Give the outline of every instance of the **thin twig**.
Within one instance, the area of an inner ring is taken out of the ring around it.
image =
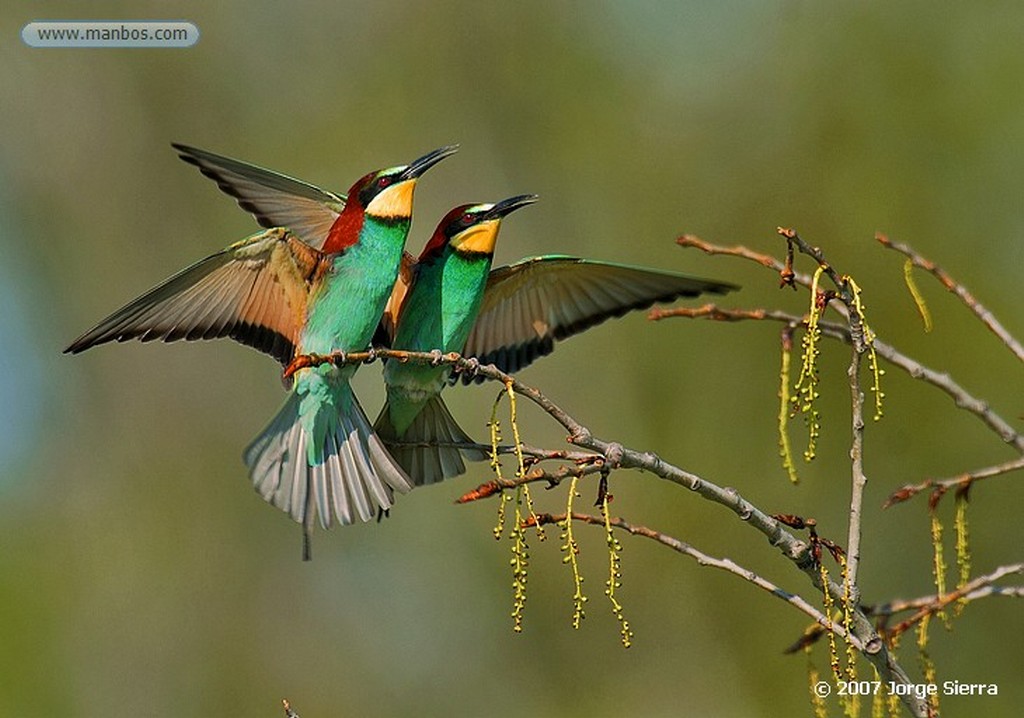
[[[898,636],[926,617],[934,614],[951,604],[963,598],[977,590],[990,585],[1007,575],[1024,573],[1024,562],[1000,567],[988,574],[977,577],[954,591],[936,597],[934,601],[923,606],[909,618],[896,625],[887,631],[888,636]]]
[[[949,291],[957,296],[977,317],[989,329],[1002,341],[1019,360],[1024,361],[1024,347],[995,317],[990,310],[986,308],[961,284],[938,265],[922,256],[905,243],[893,242],[886,235],[879,233],[875,238],[882,246],[897,251],[905,256],[916,266],[930,273]]]
[[[536,463],[542,461],[567,461],[579,464],[584,464],[603,461],[603,456],[590,452],[545,449],[524,444],[518,449],[513,445],[501,444],[496,447],[498,454],[517,454],[520,450],[529,463]],[[424,448],[428,447],[451,448],[473,451],[488,452],[495,448],[490,445],[476,442],[432,441],[388,441],[387,446],[401,448]]]
[[[685,235],[677,239],[677,244],[685,248],[690,247],[698,249],[708,254],[717,255],[733,256],[755,262],[779,273],[790,286],[800,285],[810,289],[813,283],[813,278],[811,274],[796,272],[792,269],[791,265],[780,261],[773,256],[752,251],[742,246],[731,247],[707,242],[693,235]],[[841,315],[844,320],[849,320],[847,309],[843,303],[830,303],[829,307]],[[648,318],[658,319],[664,316],[686,316],[681,309],[679,314],[675,314],[676,309],[670,309],[668,314],[661,315],[656,312],[651,313],[656,315]],[[716,316],[711,318],[729,321],[729,318]],[[769,310],[764,318],[774,318]],[[787,242],[788,253],[794,245]]]
[[[686,248],[695,248],[710,255],[719,255],[734,256],[752,261],[781,274],[788,269],[785,264],[773,256],[753,251],[743,246],[729,247],[708,242],[692,234],[687,234],[680,237],[675,240],[679,246]],[[809,288],[811,282],[811,274],[795,273],[792,276],[792,281]]]
[[[490,497],[505,489],[513,488],[525,484],[540,482],[546,482],[549,489],[558,486],[565,478],[580,477],[603,472],[604,467],[604,459],[584,465],[564,465],[552,470],[546,470],[536,466],[522,475],[511,479],[493,480],[486,482],[463,494],[454,501],[459,504],[469,503]]]
[[[883,508],[906,501],[922,491],[938,489],[944,491],[953,488],[966,488],[976,481],[1003,475],[1017,470],[1024,469],[1024,457],[1019,457],[1010,461],[964,473],[954,477],[939,480],[931,479],[915,484],[907,484],[893,491],[883,505]]]
[[[974,415],[989,427],[1004,442],[1010,445],[1020,453],[1024,453],[1024,436],[1017,431],[985,402],[975,397],[953,380],[948,373],[942,373],[929,368],[902,353],[876,336],[873,342],[873,346],[878,356],[883,358],[889,363],[905,371],[912,377],[934,386],[952,398],[956,406]],[[803,321],[801,316],[783,311],[758,309],[734,310],[720,308],[714,305],[706,305],[698,310],[673,309],[650,314],[649,317],[656,320],[671,317],[702,318],[729,321],[754,320],[766,320],[784,322]],[[820,321],[818,325],[824,335],[848,343],[852,341],[849,328],[839,323]]]
[[[851,425],[852,441],[850,450],[851,468],[851,492],[847,546],[847,574],[845,579],[847,583],[852,603],[857,604],[859,600],[859,590],[857,583],[860,555],[863,500],[867,478],[864,472],[863,460],[864,426],[863,410],[864,396],[860,382],[860,367],[863,353],[855,348],[851,352],[851,359],[848,371],[851,396]]]
[[[932,594],[911,599],[897,599],[884,603],[864,607],[865,612],[870,616],[884,618],[907,611],[918,611],[923,608],[932,607],[936,610],[954,601],[961,600],[968,602],[991,596],[1000,596],[1020,598],[1024,597],[1024,586],[994,586],[994,582],[1008,575],[1024,573],[1024,563],[1002,566],[991,572],[975,579],[950,594],[940,595]],[[946,600],[951,594],[955,594],[951,600]]]
[[[653,308],[648,312],[647,319],[654,321],[675,317],[694,318],[706,318],[713,321],[736,322],[747,320],[754,320],[777,319],[782,320],[783,316],[788,317],[794,316],[778,310],[754,309],[723,309],[712,303],[707,303],[699,307],[687,307]],[[796,323],[805,322],[806,316]]]
[[[767,579],[727,558],[716,558],[702,552],[686,542],[646,526],[631,523],[619,518],[609,518],[610,525],[634,535],[645,537],[694,559],[701,565],[717,568],[736,575],[795,607],[809,616],[818,624],[827,630],[831,630],[844,639],[848,636],[841,623],[829,620],[824,614],[802,597],[785,590]],[[572,512],[572,520],[588,524],[603,527],[605,522],[602,517],[588,514]],[[541,524],[557,524],[565,521],[566,513],[556,514],[543,513],[536,516]],[[855,636],[850,636],[850,640],[858,650],[863,651],[864,647]]]
[[[818,265],[824,269],[837,289],[842,289],[845,283],[844,279],[830,264],[825,258],[820,248],[812,246],[803,240],[794,229],[790,228],[778,227],[776,232],[794,246],[802,253],[812,258]]]

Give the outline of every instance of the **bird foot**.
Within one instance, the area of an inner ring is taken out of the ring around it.
[[[468,379],[472,379],[476,377],[479,371],[481,365],[479,361],[476,357],[464,357],[464,363],[460,371]]]
[[[283,372],[282,378],[286,380],[290,379],[295,373],[302,369],[316,367],[325,364],[332,364],[336,366],[345,363],[347,358],[346,353],[342,351],[338,351],[323,355],[314,353],[297,355],[288,365]]]
[[[429,352],[431,358],[430,362],[432,366],[439,366],[443,363],[444,357],[443,353],[438,349],[434,349]]]
[[[298,355],[287,365],[281,377],[286,380],[291,378],[295,373],[304,368],[318,365],[317,361],[320,356],[313,354]]]

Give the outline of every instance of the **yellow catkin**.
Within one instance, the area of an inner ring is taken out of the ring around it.
[[[791,358],[792,353],[791,344],[788,340],[784,340],[782,348],[782,360],[780,374],[780,388],[779,392],[780,404],[778,416],[779,452],[783,462],[783,466],[792,484],[797,484],[799,480],[796,470],[791,447],[787,431],[787,420],[789,416],[789,408],[792,400],[789,389]]]
[[[838,560],[840,565],[843,590],[842,615],[846,646],[845,655],[846,660],[845,679],[851,683],[857,681],[856,662],[856,651],[851,640],[852,632],[852,602],[847,563],[845,556],[840,553]],[[844,712],[850,718],[856,718],[860,712],[860,694],[851,692],[844,704]]]
[[[819,562],[819,574],[821,579],[823,594],[823,613],[827,620],[825,627],[828,639],[830,668],[836,681],[845,680],[841,667],[833,626],[832,618],[834,606],[834,601],[828,590],[829,578],[829,573],[823,562]]]
[[[853,295],[854,309],[861,323],[863,330],[864,340],[869,357],[869,363],[872,373],[872,381],[871,390],[874,397],[875,412],[872,418],[878,422],[883,416],[883,405],[884,393],[881,388],[881,377],[885,372],[880,368],[874,344],[875,334],[868,324],[865,313],[865,309],[861,299],[862,291],[852,277],[846,276],[844,280],[850,288]]]
[[[505,389],[510,405],[510,423],[512,427],[517,463],[516,478],[520,480],[524,479],[526,474],[525,460],[518,426],[516,396],[511,382],[506,382]],[[523,483],[520,485],[530,519],[535,527],[538,537],[542,541],[546,539],[545,531],[536,514],[531,493],[527,484]]]
[[[528,565],[529,561],[528,547],[524,525],[522,487],[517,487],[515,502],[515,524],[512,530],[513,546],[511,564],[513,572],[513,609],[511,615],[513,619],[513,631],[518,633],[522,631],[523,620],[527,595]]]
[[[945,595],[947,588],[946,565],[942,540],[943,528],[941,521],[938,517],[936,507],[929,510],[931,527],[930,529],[933,552],[933,570],[936,592],[939,597]],[[945,610],[941,609],[936,613],[946,627],[950,627],[949,620]]]
[[[903,714],[901,698],[894,692],[887,695],[886,701],[889,718],[902,718]]]
[[[518,633],[522,631],[523,617],[525,612],[528,560],[528,547],[525,536],[523,509],[523,485],[516,488],[514,520],[510,533],[512,544],[512,557],[510,561],[513,577],[513,608],[511,614],[513,621],[513,631]],[[504,395],[504,391],[497,396],[492,408],[491,420],[489,424],[491,444],[491,467],[499,484],[503,486],[505,482],[498,454],[498,445],[500,441],[500,427],[497,417],[497,409]],[[500,539],[504,531],[507,503],[512,500],[507,491],[502,490],[499,503],[497,524],[493,530],[495,538]]]
[[[577,488],[579,475],[574,475],[571,480],[566,505],[566,517],[562,527],[560,550],[564,553],[563,562],[569,564],[572,574],[574,588],[573,601],[573,615],[572,624],[574,629],[579,629],[582,621],[585,617],[584,606],[588,599],[582,592],[583,577],[580,572],[578,559],[579,549],[574,534],[572,517],[574,498],[578,497]]]
[[[874,691],[872,698],[871,718],[886,718],[887,714],[886,701],[886,697],[887,691],[882,686],[881,677],[877,669],[872,666],[874,681],[880,687]]]
[[[491,416],[488,424],[491,445],[490,458],[490,467],[500,487],[504,482],[498,452],[498,446],[501,439],[500,424],[497,418],[497,410],[504,395],[504,392],[498,394],[492,406]],[[496,524],[492,531],[495,539],[500,541],[505,525],[507,504],[510,499],[508,492],[501,490],[498,504]]]
[[[937,674],[934,662],[927,650],[927,646],[929,637],[928,632],[931,617],[926,615],[922,618],[917,627],[917,645],[919,653],[919,660],[923,676],[923,682],[933,684],[937,683]],[[930,714],[938,715],[939,703],[938,693],[928,695],[927,700],[930,710]]]
[[[933,327],[931,314],[923,297],[913,277],[913,262],[908,258],[903,266],[905,283],[914,301],[923,322],[925,332],[931,332]]]
[[[602,496],[601,513],[604,521],[609,557],[609,578],[606,584],[606,595],[610,601],[613,613],[620,624],[620,630],[621,642],[624,648],[629,648],[633,637],[633,633],[629,623],[624,614],[623,608],[616,596],[617,589],[621,586],[621,559],[620,554],[622,547],[613,532],[608,509],[608,497],[607,492]]]
[[[851,639],[853,619],[853,608],[850,582],[849,584],[848,566],[845,555],[840,554],[839,559],[843,589],[843,625],[846,636],[846,657],[847,661],[846,674],[849,681],[856,681],[856,650]]]
[[[811,703],[815,718],[827,718],[828,714],[827,704],[823,695],[818,690],[818,686],[821,682],[820,674],[813,662],[811,645],[804,646],[804,651],[807,656],[808,681]]]
[[[880,378],[885,372],[880,368],[876,351],[874,345],[872,335],[872,342],[868,344],[869,350],[869,359],[873,377],[871,390],[875,398],[875,412],[873,416],[873,421],[879,421],[883,415],[883,400],[885,395],[881,388]]]
[[[902,709],[902,703],[899,695],[894,692],[887,692],[887,705],[889,718],[901,718],[903,714]],[[895,655],[900,646],[901,638],[900,634],[889,638],[889,648],[893,655]]]
[[[957,493],[955,500],[955,520],[956,548],[958,571],[958,578],[957,589],[961,588],[970,580],[971,562],[969,543],[969,532],[967,516],[967,507],[968,501],[966,493]],[[968,602],[963,596],[955,602],[954,615],[959,616]]]
[[[809,434],[807,447],[804,452],[804,459],[809,462],[814,459],[820,428],[820,416],[814,405],[819,396],[817,389],[819,378],[817,360],[820,353],[819,344],[821,333],[819,323],[821,312],[818,302],[818,286],[825,267],[819,266],[812,278],[810,307],[805,334],[801,340],[802,352],[801,370],[794,388],[795,395],[791,399],[794,412],[804,413]]]

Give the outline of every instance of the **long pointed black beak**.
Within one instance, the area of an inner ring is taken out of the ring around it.
[[[403,181],[420,177],[424,173],[439,162],[455,153],[459,147],[458,145],[449,145],[437,149],[417,159],[407,166],[400,176],[400,181]]]
[[[530,205],[538,200],[540,196],[533,194],[525,194],[512,197],[501,201],[494,205],[486,214],[487,219],[499,219],[504,217],[520,208]]]

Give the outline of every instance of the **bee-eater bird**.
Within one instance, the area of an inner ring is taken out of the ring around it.
[[[310,230],[295,217],[296,229],[276,227],[237,243],[189,267],[116,312],[74,341],[65,351],[75,354],[107,341],[205,339],[227,336],[270,354],[287,366],[296,356],[358,351],[368,347],[393,289],[410,224],[415,184],[421,175],[457,149],[453,146],[440,148],[407,165],[369,173],[354,184],[345,198],[325,193],[313,193],[332,221],[317,227],[326,232],[315,248],[296,233]],[[393,491],[408,492],[413,484],[376,437],[348,382],[358,367],[325,364],[296,370],[290,396],[277,416],[245,451],[244,458],[258,493],[304,526],[307,543],[316,515],[324,528],[331,526],[333,514],[342,525],[370,519],[393,504]],[[292,205],[300,182],[282,179]]]
[[[501,220],[510,213],[536,201],[536,195],[519,195],[494,204],[461,205],[450,211],[439,224],[416,262],[390,344],[395,350],[461,352],[472,329],[483,298]],[[393,456],[417,485],[433,483],[465,473],[461,451],[451,443],[473,443],[451,416],[440,395],[451,373],[451,367],[388,361],[383,371],[388,397],[373,427]],[[483,453],[466,450],[471,459],[484,459]]]
[[[612,317],[682,297],[695,297],[706,292],[722,294],[737,289],[733,284],[633,266],[551,254],[527,259],[489,271],[476,319],[460,352],[508,373],[514,373],[554,350],[555,342],[585,330]],[[197,167],[265,227],[285,223],[301,228],[300,239],[314,248],[323,245],[325,228],[333,226],[346,197],[260,167],[195,148],[175,144],[182,159]],[[389,446],[417,485],[460,474],[464,466],[456,451],[441,447],[435,456],[429,451],[417,452],[405,441]],[[417,271],[417,259],[405,252],[398,278],[373,343],[392,346],[397,321]],[[434,431],[439,442],[451,444],[469,439],[448,415],[442,402],[432,402],[419,422]],[[378,427],[394,441],[384,415],[378,419]],[[482,458],[475,451],[462,451],[470,459]]]
[[[524,259],[491,271],[476,322],[461,353],[512,374],[554,350],[555,342],[583,331],[610,318],[683,297],[695,297],[706,292],[722,294],[739,288],[730,283],[696,278],[677,273],[561,255],[551,255]],[[324,241],[324,228],[333,224],[345,197],[267,169],[191,147],[174,144],[182,159],[198,168],[266,228],[280,224],[302,228],[299,237],[312,247],[320,247]],[[395,288],[374,341],[383,344],[391,336],[417,262],[413,256],[405,252]]]

